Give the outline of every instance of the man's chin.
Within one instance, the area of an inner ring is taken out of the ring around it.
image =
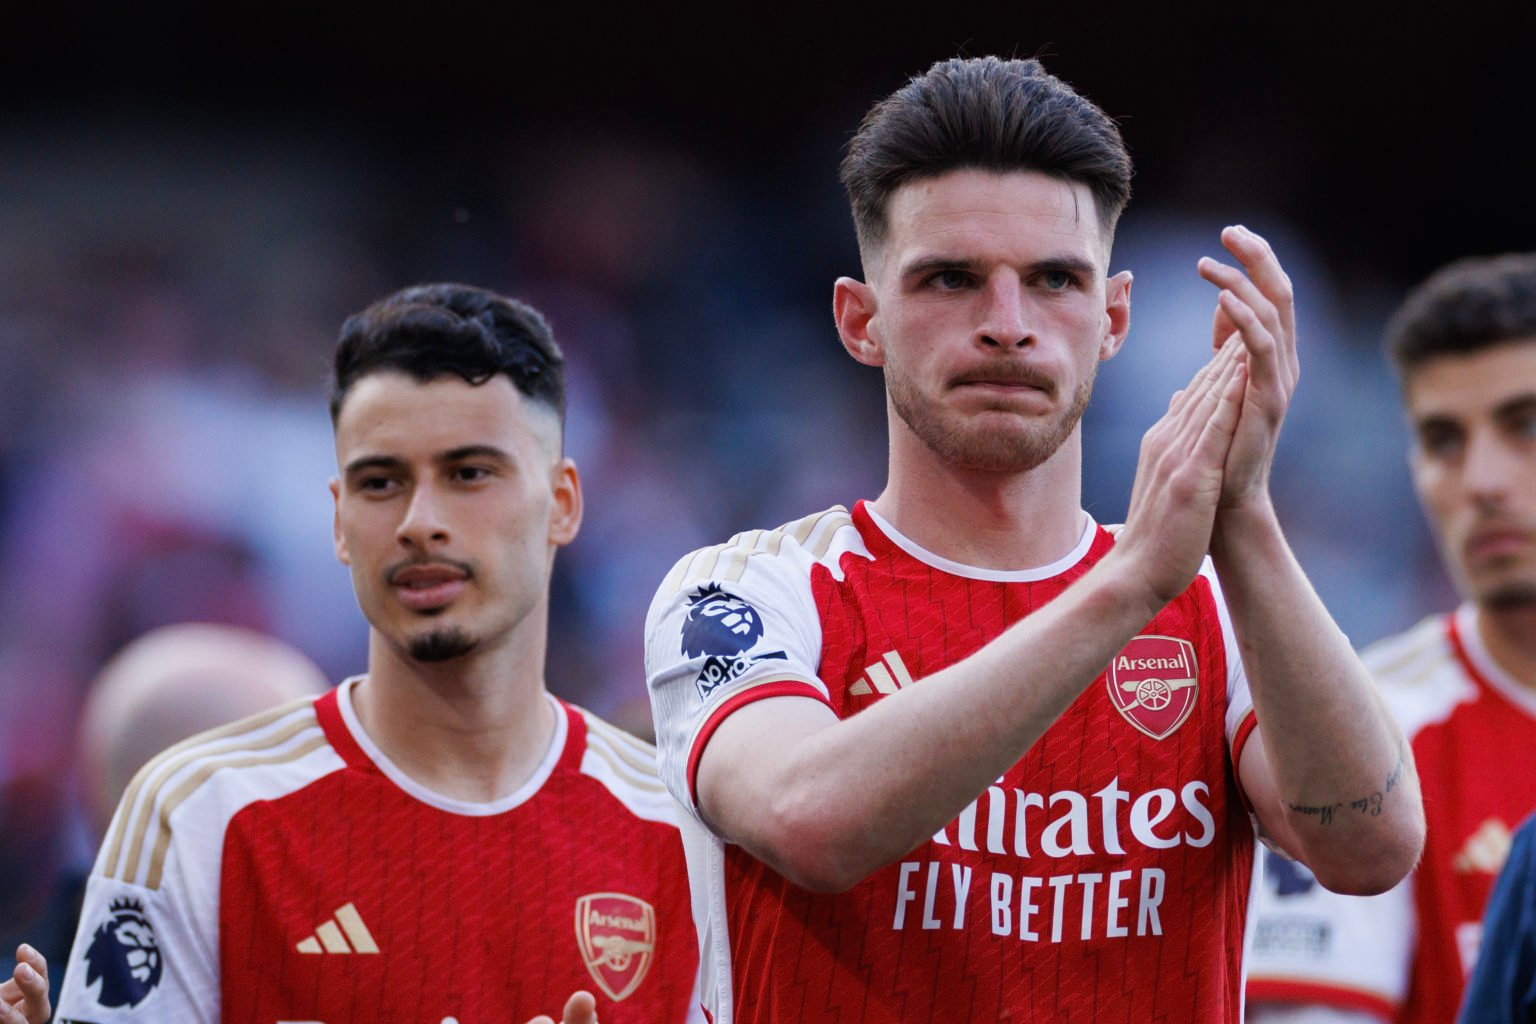
[[[1480,595],[1478,603],[1491,611],[1536,611],[1536,580],[1511,582],[1489,587]]]
[[[449,627],[430,631],[412,638],[406,649],[413,660],[424,663],[438,663],[452,660],[468,654],[474,650],[478,643],[476,639],[457,627]]]
[[[928,447],[949,464],[977,472],[1018,473],[1032,470],[1054,456],[1070,435],[1070,428],[1064,429],[1061,423],[1022,425],[1016,420],[1009,424],[1013,429],[974,429],[974,423],[961,429],[933,431],[923,438]]]

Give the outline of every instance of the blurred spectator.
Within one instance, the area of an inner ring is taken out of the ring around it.
[[[77,744],[83,805],[89,834],[84,840],[91,848],[99,844],[133,776],[156,754],[190,736],[292,700],[311,699],[327,689],[326,679],[315,665],[291,646],[250,630],[209,624],[183,624],[159,628],[130,643],[105,666],[87,693]],[[61,876],[39,914],[16,934],[0,928],[0,948],[12,948],[23,939],[42,952],[50,964],[50,985],[54,994],[61,990],[89,866],[84,864]],[[24,862],[12,864],[12,878],[36,879],[35,867]]]

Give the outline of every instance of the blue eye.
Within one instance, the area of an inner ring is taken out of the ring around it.
[[[1064,290],[1070,287],[1075,283],[1075,279],[1071,273],[1060,270],[1046,271],[1043,277],[1043,283],[1048,290],[1057,291]]]
[[[966,272],[955,269],[948,269],[937,272],[930,280],[944,290],[958,290],[966,286],[970,277]]]

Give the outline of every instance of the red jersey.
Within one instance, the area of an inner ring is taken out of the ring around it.
[[[1454,1019],[1480,943],[1483,913],[1495,878],[1510,848],[1512,830],[1536,808],[1536,696],[1493,663],[1478,637],[1475,609],[1469,604],[1450,616],[1429,617],[1407,632],[1368,647],[1361,655],[1410,741],[1421,781],[1427,824],[1426,848],[1416,870],[1390,893],[1364,899],[1327,893],[1298,865],[1275,861],[1256,903],[1256,933],[1249,987],[1252,1002],[1314,1003],[1369,1012],[1392,1024],[1441,1024]]]
[[[61,1021],[255,1024],[371,1022],[412,1024],[504,1024],[554,1010],[578,987],[595,992],[604,1024],[697,1020],[696,946],[672,801],[655,777],[652,749],[575,707],[556,701],[557,727],[550,749],[530,780],[514,794],[492,803],[465,803],[433,794],[402,773],[370,741],[351,708],[351,681],[316,701],[302,701],[189,740],[147,764],[125,795],[93,871],[58,1013]]]
[[[840,895],[808,892],[707,830],[698,816],[693,772],[714,728],[745,703],[777,695],[810,696],[846,718],[964,658],[1069,586],[1112,548],[1113,536],[1087,519],[1077,548],[1056,564],[1035,570],[1002,572],[965,567],[922,550],[860,504],[851,515],[839,507],[776,530],[750,533],[684,558],[658,591],[647,626],[647,661],[665,781],[696,817],[683,823],[700,933],[705,1007],[717,1024],[774,1021],[1038,1020],[1131,1024],[1157,1020],[1237,1022],[1241,1014],[1241,963],[1255,836],[1233,775],[1236,753],[1253,726],[1245,680],[1214,576],[1207,567],[1188,590],[1152,619],[1024,756],[932,839]]]

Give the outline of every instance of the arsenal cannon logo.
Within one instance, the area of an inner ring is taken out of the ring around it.
[[[645,978],[654,958],[656,936],[655,911],[647,901],[626,894],[607,892],[581,896],[576,902],[576,932],[584,962],[595,981],[611,999],[621,1001],[633,993]]]
[[[1106,682],[1112,704],[1134,727],[1152,738],[1161,740],[1173,733],[1189,716],[1195,705],[1198,692],[1198,669],[1193,646],[1186,640],[1158,635],[1139,635],[1134,637],[1111,662],[1106,673]]]

